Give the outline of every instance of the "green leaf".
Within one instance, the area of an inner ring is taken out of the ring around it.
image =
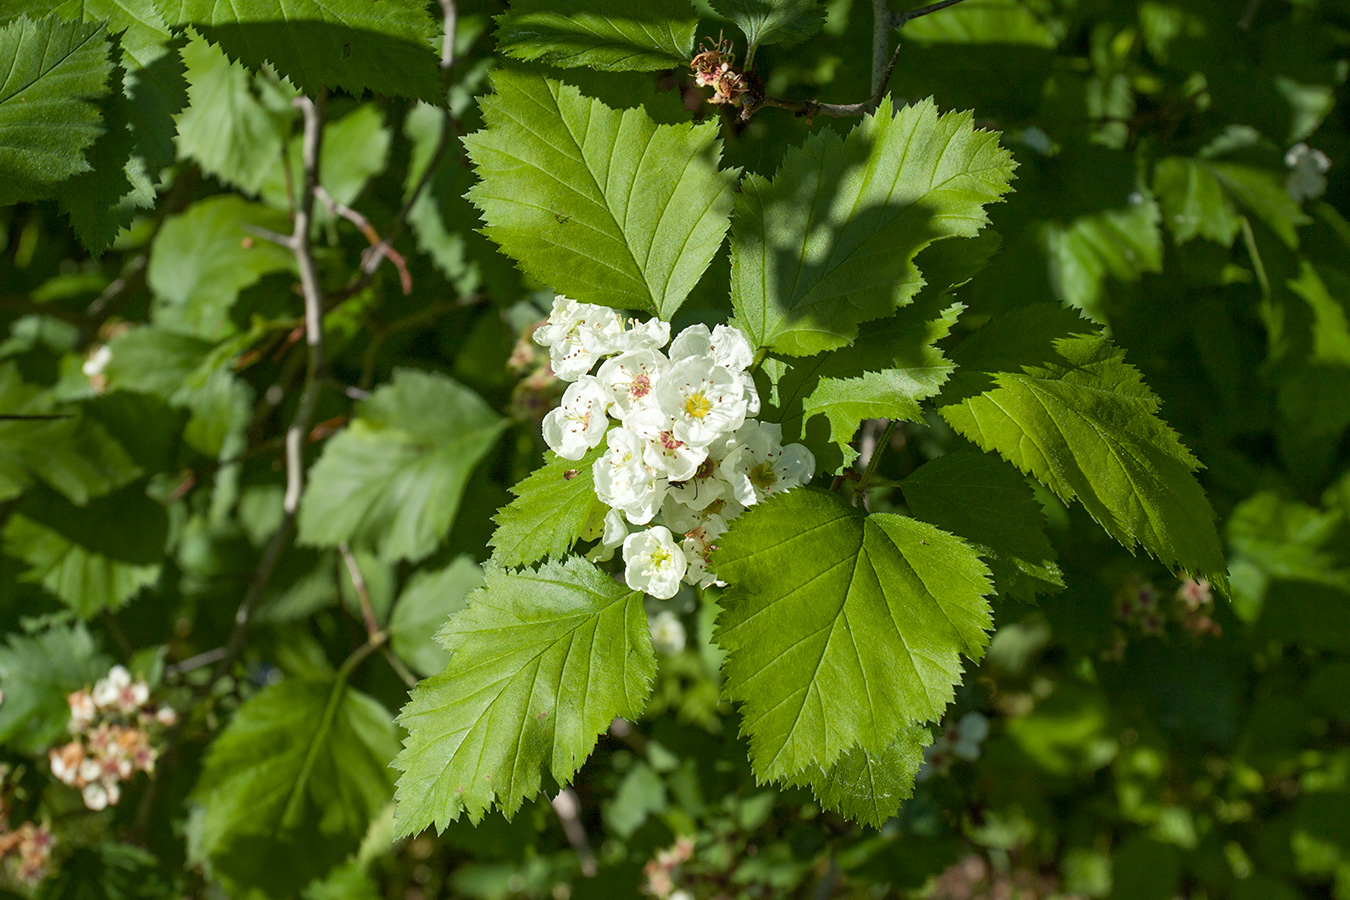
[[[902,803],[912,797],[917,774],[924,761],[924,750],[934,739],[925,725],[913,725],[906,728],[882,753],[872,754],[855,747],[845,751],[835,763],[827,767],[813,766],[793,779],[795,784],[810,787],[823,806],[836,810],[848,817],[878,828],[895,815]]]
[[[80,411],[57,407],[47,393],[23,382],[16,364],[10,362],[0,365],[0,411],[7,415],[60,415],[69,417],[55,420],[0,420],[0,500],[15,497],[36,480],[46,483],[78,505],[126,484],[140,474],[139,467],[97,421],[86,420]]]
[[[539,62],[566,68],[584,66],[605,71],[666,70],[688,64],[698,21],[688,0],[647,0],[641,4],[625,0],[515,0],[508,11],[498,16],[497,46],[500,52],[516,59]]]
[[[485,586],[470,596],[468,608],[452,619],[438,637],[451,655],[450,669],[418,685],[398,719],[409,732],[395,765],[401,772],[397,792],[396,830],[407,835],[434,824],[441,831],[464,811],[476,824],[495,802],[509,818],[541,788],[541,766],[546,764],[557,783],[565,784],[588,756],[598,736],[616,716],[637,717],[650,693],[656,667],[641,591],[631,591],[578,556],[515,573],[489,568]]]
[[[751,47],[774,44],[789,45],[799,43],[819,31],[825,22],[826,11],[817,0],[711,0],[714,10],[737,25],[745,35],[747,43]]]
[[[436,634],[452,615],[464,607],[469,593],[479,587],[483,579],[479,565],[469,556],[461,556],[439,571],[420,570],[413,575],[394,607],[389,629],[391,648],[420,675],[429,676],[445,670],[449,657],[434,639]]]
[[[241,63],[256,70],[269,63],[304,93],[312,96],[325,87],[342,89],[360,97],[365,91],[434,101],[440,99],[438,59],[431,45],[438,31],[425,3],[415,0],[291,0],[233,0],[225,5],[214,0],[154,0],[167,20],[174,26],[190,25]]]
[[[1161,212],[1155,199],[1140,192],[1125,206],[1085,215],[1067,222],[1047,221],[1038,223],[1034,232],[1048,261],[1051,284],[1056,296],[1062,303],[1078,308],[1096,321],[1106,321],[1108,279],[1125,283],[1139,281],[1146,272],[1162,272]]]
[[[1245,207],[1274,231],[1286,245],[1292,248],[1298,245],[1297,229],[1311,221],[1289,194],[1286,188],[1283,174],[1237,163],[1215,161],[1207,164],[1222,185]]]
[[[159,578],[169,525],[165,509],[148,498],[140,485],[132,485],[77,507],[54,494],[35,492],[27,496],[5,526],[3,536],[5,553],[26,563],[21,581],[38,583],[69,606],[80,618],[89,618],[105,610],[118,608]]]
[[[41,884],[35,895],[40,900],[165,900],[175,895],[173,882],[154,855],[135,845],[105,842],[76,848],[52,872]]]
[[[350,427],[330,440],[312,469],[299,514],[299,540],[308,545],[335,546],[345,541],[360,549],[371,549],[385,562],[425,557],[433,551],[452,525],[466,484],[475,465],[495,443],[506,423],[478,395],[442,375],[403,370],[396,372],[392,381],[362,402]]]
[[[756,346],[799,357],[841,347],[856,338],[860,322],[887,316],[911,300],[924,284],[913,257],[937,239],[975,235],[988,221],[983,207],[1008,192],[1014,163],[994,132],[974,130],[971,113],[939,114],[931,100],[894,111],[886,98],[875,115],[868,116],[844,139],[828,129],[819,131],[787,156],[773,181],[752,174],[744,180],[732,232],[732,300],[738,324]]]
[[[58,190],[59,201],[84,245],[96,254],[103,251],[138,211],[154,207],[161,172],[174,162],[175,117],[187,102],[184,66],[175,41],[151,0],[67,0],[55,12],[93,25],[105,21],[109,30],[119,33],[120,56],[125,72],[120,73],[105,108],[107,129],[88,152],[92,170],[64,182]]]
[[[238,894],[255,887],[274,897],[290,897],[356,850],[373,817],[387,804],[392,792],[392,774],[387,767],[398,748],[397,731],[387,710],[374,699],[341,683],[289,679],[264,690],[239,708],[227,728],[212,744],[193,796],[201,808],[191,849],[196,860],[209,862],[211,873]]]
[[[594,493],[593,464],[604,452],[604,445],[594,449],[579,461],[564,460],[549,452],[546,464],[511,488],[516,498],[495,515],[497,528],[489,542],[493,549],[492,562],[503,567],[517,567],[532,564],[546,557],[559,558],[569,553],[587,526],[603,517],[607,509]]]
[[[997,453],[1050,488],[1067,503],[1077,499],[1113,538],[1132,550],[1138,543],[1165,564],[1206,578],[1227,593],[1226,566],[1211,507],[1193,473],[1200,466],[1158,414],[1160,403],[1133,367],[1124,362],[1123,353],[1098,334],[1073,311],[1045,304],[1013,311],[994,320],[952,354],[958,367],[940,401],[939,412],[956,430],[985,450]]]
[[[1203,160],[1180,157],[1170,157],[1159,162],[1154,169],[1153,189],[1162,207],[1164,218],[1178,246],[1199,236],[1230,247],[1241,229],[1241,219],[1214,173]]]
[[[177,119],[177,143],[179,151],[185,158],[196,161],[205,173],[216,176],[249,194],[256,194],[269,174],[279,168],[278,162],[293,117],[290,112],[272,108],[255,95],[252,75],[241,65],[228,59],[221,50],[200,37],[193,37],[180,51],[187,68],[188,106]]]
[[[93,102],[105,97],[111,69],[105,26],[63,22],[54,15],[35,21],[23,16],[0,28],[0,69],[7,73],[0,85],[0,206],[49,196],[57,183],[90,168],[84,153],[103,131],[99,110]]]
[[[5,699],[0,705],[0,743],[28,753],[42,753],[66,735],[69,716],[68,695],[81,688],[91,687],[95,681],[107,675],[112,662],[101,653],[84,625],[79,623],[72,626],[57,626],[34,636],[9,634],[6,645],[0,647],[0,689]]]
[[[901,485],[906,502],[913,514],[967,540],[985,558],[1000,596],[1030,601],[1037,595],[1063,590],[1064,583],[1050,542],[1044,531],[1044,516],[1028,484],[1008,464],[990,455],[958,451],[932,460],[913,472]]]
[[[574,299],[671,317],[691,291],[721,245],[728,225],[736,173],[717,170],[721,152],[717,123],[658,125],[640,108],[618,111],[581,94],[575,87],[523,72],[501,71],[493,76],[496,94],[481,101],[486,128],[464,139],[480,180],[468,194],[487,224],[484,232],[527,273]]]
[[[240,292],[269,273],[288,270],[295,265],[291,251],[251,235],[246,226],[264,227],[277,231],[289,231],[284,215],[227,193],[199,201],[184,212],[166,219],[154,241],[146,279],[156,298],[151,317],[156,325],[213,341],[228,336],[236,330],[228,315]]]
[[[320,157],[320,182],[334,200],[345,205],[352,204],[370,179],[385,169],[391,136],[384,126],[384,118],[377,104],[363,104],[339,119],[326,123]],[[260,187],[264,199],[277,208],[287,208],[290,204],[287,185],[303,184],[303,163],[302,138],[298,136],[291,140],[288,152],[273,159],[274,165]],[[323,204],[316,204],[315,219],[317,223],[331,222],[334,217]],[[288,179],[282,164],[282,159],[289,160],[291,171]]]
[[[799,488],[754,506],[734,522],[712,557],[712,569],[730,585],[722,597],[716,640],[727,651],[725,696],[741,703],[754,768],[760,779],[786,779],[815,767],[828,768],[854,747],[878,756],[912,723],[939,719],[961,677],[960,655],[979,660],[993,622],[986,596],[992,590],[987,568],[965,542],[928,524],[894,514],[863,515],[835,494]]]
[[[937,394],[954,368],[935,344],[947,335],[963,308],[959,303],[938,310],[939,296],[934,302],[908,308],[892,319],[872,326],[850,347],[790,362],[772,361],[765,365],[776,378],[777,413],[770,411],[766,419],[779,415],[787,442],[805,439],[814,444],[807,426],[814,416],[824,416],[829,424],[829,439],[838,449],[822,450],[817,463],[838,472],[850,466],[859,453],[850,444],[864,418],[882,418],[921,422],[923,415],[919,402]]]

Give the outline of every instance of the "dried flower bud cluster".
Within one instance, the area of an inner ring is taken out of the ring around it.
[[[1170,620],[1192,633],[1203,636],[1219,636],[1221,628],[1210,615],[1213,607],[1212,591],[1207,580],[1184,577],[1171,597],[1167,597],[1150,582],[1132,574],[1124,580],[1116,595],[1116,611],[1118,619],[1129,628],[1147,635],[1161,635]]]
[[[24,822],[16,828],[11,829],[6,819],[0,816],[0,858],[13,878],[23,883],[34,884],[42,880],[46,873],[47,864],[55,841],[51,831],[32,822]]]
[[[680,867],[692,857],[695,846],[693,838],[681,835],[673,845],[658,852],[656,856],[644,865],[644,874],[646,878],[645,892],[663,900],[683,900],[689,896],[687,892],[675,888],[680,875]]]
[[[670,324],[654,319],[642,323],[605,308],[558,297],[546,325],[535,332],[535,340],[549,349],[555,374],[571,383],[561,401],[543,420],[544,441],[563,459],[578,460],[603,442],[607,449],[593,467],[596,494],[611,510],[592,536],[601,539],[595,559],[607,559],[622,546],[627,585],[663,600],[675,596],[682,582],[706,586],[716,581],[707,564],[716,540],[739,513],[769,496],[808,482],[814,473],[815,459],[802,444],[783,445],[780,426],[755,420],[761,404],[749,370],[754,354],[745,336],[734,327],[694,325],[682,331],[663,353],[670,336]],[[629,524],[649,527],[630,534]],[[604,358],[595,376],[589,370]]]
[[[735,70],[735,58],[730,40],[720,40],[710,48],[706,43],[700,46],[700,51],[690,62],[696,84],[701,87],[711,87],[714,91],[710,103],[740,106],[748,87],[745,77]]]
[[[152,772],[158,755],[152,733],[176,723],[177,715],[170,707],[151,704],[148,685],[143,681],[133,681],[127,669],[119,665],[112,668],[107,677],[97,682],[92,691],[82,689],[68,696],[71,714],[69,729],[75,740],[48,752],[52,774],[62,782],[80,789],[86,806],[94,811],[119,803],[122,783],[138,772]]]
[[[507,369],[519,379],[513,390],[511,400],[511,412],[521,418],[538,421],[557,403],[561,390],[561,383],[552,370],[548,354],[532,339],[534,332],[545,323],[541,321],[536,325],[525,330],[518,339],[507,362]]]

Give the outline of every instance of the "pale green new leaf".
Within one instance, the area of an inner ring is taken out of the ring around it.
[[[717,123],[658,125],[640,108],[618,111],[581,94],[576,88],[529,73],[502,70],[492,78],[497,93],[481,102],[486,127],[464,140],[480,179],[468,195],[487,223],[484,232],[527,273],[576,300],[653,313],[668,320],[692,290],[723,241],[729,218],[736,173],[717,169],[721,151]]]
[[[393,788],[389,763],[398,749],[397,731],[387,710],[379,702],[341,683],[291,678],[264,690],[240,707],[223,733],[212,744],[193,796],[201,811],[190,846],[195,860],[208,862],[212,875],[234,889],[227,892],[236,896],[253,887],[275,897],[291,897],[357,849],[372,819],[388,804]]]
[[[819,31],[825,22],[826,11],[817,0],[713,0],[713,8],[738,26],[745,35],[748,47],[777,44],[789,45],[799,43]]]
[[[481,567],[469,556],[460,556],[441,570],[419,569],[411,578],[394,607],[389,626],[391,648],[420,675],[429,676],[444,670],[449,657],[435,640],[436,633],[444,626],[451,615],[463,608],[470,592],[479,587],[483,579]]]
[[[9,634],[6,645],[0,646],[0,689],[5,700],[0,706],[0,744],[31,753],[42,753],[66,735],[69,716],[68,695],[81,688],[91,687],[96,680],[107,675],[112,662],[101,653],[84,625],[79,623],[72,626],[58,626],[33,636]]]
[[[494,519],[498,526],[489,542],[493,549],[492,562],[505,567],[516,567],[532,564],[546,557],[560,558],[569,552],[588,525],[598,522],[608,510],[594,491],[593,464],[606,450],[602,444],[578,461],[565,460],[549,452],[546,464],[510,489],[517,497],[497,513]]]
[[[252,74],[240,64],[232,61],[219,49],[200,37],[195,37],[182,48],[181,54],[187,68],[188,105],[178,118],[177,145],[182,156],[197,162],[205,173],[218,177],[246,193],[256,194],[269,174],[278,168],[285,137],[289,132],[293,111],[274,109],[255,96]]]
[[[927,523],[894,514],[863,515],[835,494],[799,488],[755,506],[736,520],[712,557],[712,570],[730,585],[722,597],[716,640],[728,653],[724,668],[726,697],[741,703],[752,763],[760,779],[786,779],[815,767],[828,768],[853,747],[880,756],[909,724],[939,719],[961,677],[960,655],[980,659],[993,621],[986,596],[992,589],[987,568],[965,542]]]
[[[789,152],[773,181],[753,175],[744,180],[732,232],[732,300],[738,324],[755,346],[798,357],[841,347],[857,336],[859,323],[889,315],[912,299],[924,283],[913,257],[938,239],[976,234],[987,222],[984,205],[997,201],[1009,190],[1014,161],[993,132],[974,129],[971,113],[939,114],[931,100],[905,107],[895,114],[887,98],[875,115],[868,116],[844,139],[829,129],[818,131],[799,148]]]
[[[439,31],[425,3],[415,0],[279,0],[155,0],[162,13],[172,26],[191,26],[235,59],[256,70],[268,63],[303,92],[312,96],[325,87],[342,89],[360,97],[367,90],[379,94],[415,97],[430,101],[441,100],[437,57],[431,46]]]
[[[822,805],[873,827],[879,827],[895,815],[902,803],[912,797],[917,774],[924,761],[924,750],[933,740],[929,727],[917,724],[904,729],[892,744],[880,753],[868,753],[857,747],[848,750],[832,765],[825,767],[814,766],[794,777],[793,783],[810,787]]]
[[[607,71],[661,70],[685,66],[691,57],[697,18],[688,0],[645,0],[639,4],[628,0],[514,0],[507,11],[496,18],[498,51],[517,59],[539,62],[561,67],[587,67]]]
[[[656,667],[641,591],[631,591],[578,556],[545,563],[536,571],[488,570],[486,585],[471,596],[468,608],[453,618],[439,636],[452,658],[448,670],[418,685],[398,719],[409,733],[394,766],[401,771],[397,792],[396,832],[412,834],[434,824],[440,830],[464,812],[476,823],[496,803],[509,818],[541,788],[541,767],[546,765],[556,782],[566,784],[592,750],[598,736],[616,716],[635,717],[641,713],[651,689]]]
[[[452,525],[466,484],[475,465],[496,442],[506,423],[477,394],[445,376],[408,370],[396,371],[391,382],[362,402],[349,428],[330,439],[312,470],[299,513],[299,538],[304,545],[333,546],[349,541],[355,548],[373,550],[383,562],[423,558],[433,551]]]
[[[151,312],[154,325],[209,340],[220,340],[236,331],[228,313],[241,292],[268,273],[285,271],[294,267],[294,256],[286,249],[251,235],[249,225],[278,231],[289,230],[284,215],[230,193],[202,199],[180,214],[167,218],[155,236],[146,279],[156,298]]]
[[[1005,462],[992,455],[957,451],[930,461],[908,476],[901,486],[906,502],[913,514],[969,541],[987,562],[999,595],[1030,601],[1037,595],[1059,591],[1065,586],[1050,542],[1044,531],[1044,515],[1026,481]]]
[[[49,196],[58,183],[90,168],[84,153],[104,130],[96,101],[106,96],[108,79],[112,71],[105,26],[66,22],[53,15],[34,21],[24,15],[0,28],[0,70],[6,73],[0,84],[0,206]]]
[[[817,356],[767,364],[776,373],[776,412],[771,410],[765,418],[780,415],[786,441],[806,440],[824,466],[837,472],[851,465],[858,453],[850,444],[864,418],[880,418],[922,421],[921,401],[937,394],[954,367],[935,345],[951,330],[963,307],[957,303],[940,310],[943,298],[904,309],[894,318],[872,326],[851,346]],[[829,440],[838,449],[818,448],[808,426],[813,417],[820,415],[829,422]]]
[[[1193,473],[1200,465],[1158,415],[1160,403],[1120,351],[1071,311],[1048,304],[1018,309],[995,320],[952,354],[958,367],[940,401],[939,412],[957,431],[984,449],[998,453],[1069,502],[1078,499],[1111,536],[1131,550],[1139,543],[1166,565],[1205,577],[1227,593],[1226,566],[1211,507]]]

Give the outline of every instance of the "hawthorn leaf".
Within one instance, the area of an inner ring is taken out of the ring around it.
[[[233,0],[225,4],[214,0],[154,0],[162,15],[174,26],[190,26],[233,58],[256,71],[268,63],[304,93],[312,96],[324,88],[338,88],[360,97],[364,92],[416,98],[434,102],[443,99],[439,79],[439,60],[432,46],[439,32],[426,4],[417,0]]]
[[[105,840],[99,843],[85,844],[72,849],[67,857],[46,876],[35,896],[39,900],[162,900],[175,895],[175,882],[155,855],[139,846]]]
[[[38,583],[72,609],[78,617],[87,619],[103,611],[117,609],[159,578],[168,532],[168,517],[164,508],[146,496],[142,485],[134,484],[88,501],[79,507],[51,492],[30,491],[3,529],[4,553],[26,563],[20,581]]]
[[[642,108],[618,111],[582,94],[577,88],[525,72],[501,70],[492,77],[497,92],[480,104],[487,127],[464,139],[480,179],[467,194],[486,222],[484,233],[529,274],[574,299],[671,318],[698,281],[722,243],[728,226],[736,174],[718,169],[721,150],[717,123],[657,125]]]
[[[884,752],[908,725],[940,718],[961,676],[960,655],[980,659],[993,621],[986,596],[992,590],[987,567],[964,541],[926,523],[895,514],[864,515],[833,493],[801,488],[768,499],[737,518],[710,559],[713,571],[730,585],[723,594],[715,639],[728,654],[724,670],[726,698],[741,703],[752,763],[760,779],[789,779],[814,767],[828,769],[854,746],[875,756]]]
[[[342,682],[290,678],[267,688],[243,704],[209,750],[193,796],[201,811],[190,847],[196,862],[209,862],[213,876],[232,888],[232,896],[256,888],[273,897],[292,897],[314,878],[323,875],[357,849],[373,818],[388,804],[393,788],[389,763],[398,749],[398,734],[389,713],[379,702]]]
[[[1127,283],[1139,281],[1145,273],[1162,272],[1161,211],[1156,200],[1141,192],[1125,206],[1084,215],[1066,222],[1044,221],[1035,224],[1033,233],[1047,259],[1052,288],[1060,301],[1081,310],[1095,321],[1105,321],[1107,316],[1107,285],[1109,280]]]
[[[756,346],[790,356],[806,356],[845,346],[857,336],[859,323],[886,316],[912,300],[924,282],[913,258],[937,239],[974,236],[988,221],[984,208],[1009,191],[1014,163],[996,133],[974,129],[971,113],[939,113],[930,99],[894,112],[889,97],[845,138],[828,129],[816,132],[802,146],[789,152],[773,181],[754,174],[744,180],[732,232],[732,299],[736,323]]]
[[[443,375],[399,369],[390,382],[361,403],[350,427],[329,440],[313,469],[299,511],[300,543],[316,546],[336,546],[344,542],[375,552],[382,562],[422,558],[433,552],[452,524],[472,469],[495,443],[506,424],[477,394]]]
[[[558,457],[550,451],[544,465],[510,489],[517,496],[495,515],[497,528],[489,542],[493,549],[492,562],[503,567],[517,567],[532,564],[546,557],[560,558],[569,552],[588,525],[599,521],[608,510],[594,492],[593,465],[606,449],[601,444],[580,460],[570,461]]]
[[[113,69],[105,25],[62,21],[56,14],[35,20],[23,15],[0,28],[0,70],[7,72],[0,84],[0,206],[48,197],[59,182],[90,169],[85,153],[105,129],[97,102],[107,95],[107,84]]]
[[[886,749],[876,755],[855,747],[844,752],[835,763],[827,767],[813,766],[794,777],[793,784],[809,786],[822,805],[863,823],[878,828],[895,815],[902,803],[913,796],[916,777],[924,761],[924,748],[931,744],[933,737],[927,726],[917,724],[906,727]]]
[[[716,12],[732,21],[744,34],[749,47],[777,44],[790,45],[800,43],[820,30],[826,20],[826,11],[817,0],[712,0],[712,6]]]
[[[266,178],[277,168],[293,115],[293,111],[275,109],[255,95],[254,76],[240,64],[230,60],[218,47],[195,35],[182,49],[181,54],[186,65],[188,105],[177,118],[177,147],[183,156],[198,163],[204,172],[222,179],[247,194],[257,194]]]
[[[1118,349],[1070,309],[1044,304],[1015,310],[997,318],[953,352],[957,368],[939,402],[939,412],[955,430],[988,452],[997,452],[1023,472],[1034,476],[1068,503],[1077,499],[1113,538],[1132,551],[1138,543],[1165,565],[1205,577],[1227,594],[1226,563],[1209,502],[1193,473],[1200,465],[1158,414],[1161,403]]]
[[[269,273],[292,270],[295,258],[287,249],[251,236],[248,226],[264,227],[276,231],[289,231],[285,215],[229,193],[201,200],[180,214],[166,218],[152,245],[146,280],[155,296],[151,317],[156,326],[214,341],[230,336],[237,330],[228,313],[242,291]]]
[[[1229,161],[1212,161],[1207,164],[1217,179],[1232,196],[1258,218],[1265,222],[1288,247],[1295,248],[1298,244],[1297,228],[1312,221],[1290,195],[1286,187],[1284,174]]]
[[[955,452],[933,459],[909,475],[900,486],[912,514],[966,539],[986,560],[999,595],[1031,602],[1037,594],[1054,593],[1064,588],[1063,576],[1056,562],[1054,550],[1045,532],[1044,514],[1023,477],[1005,462],[992,455],[968,452]]]
[[[922,422],[920,402],[937,394],[954,367],[935,344],[947,336],[963,308],[959,303],[938,308],[945,300],[938,296],[931,302],[908,307],[891,319],[873,325],[849,347],[811,357],[772,362],[768,367],[776,377],[777,411],[768,415],[779,415],[786,441],[806,440],[824,468],[840,471],[851,466],[858,453],[850,444],[864,418],[883,418]],[[835,447],[820,447],[808,425],[815,416],[823,416],[829,423],[829,441]]]
[[[1241,218],[1217,177],[1204,160],[1181,157],[1170,157],[1160,161],[1154,169],[1153,189],[1158,198],[1167,225],[1178,245],[1200,237],[1228,246],[1232,245],[1241,227]]]
[[[463,608],[470,593],[481,585],[483,578],[480,566],[470,556],[462,555],[440,570],[419,569],[412,577],[394,607],[389,626],[391,648],[418,673],[426,677],[443,671],[448,664],[448,656],[434,639],[436,634],[452,615]]]
[[[604,71],[642,71],[678,68],[690,61],[698,19],[688,0],[649,0],[640,4],[625,0],[514,0],[508,11],[496,17],[498,50],[510,57],[567,68],[584,66]]]
[[[31,636],[12,633],[0,648],[0,688],[5,700],[0,706],[0,743],[23,752],[40,754],[66,736],[69,717],[68,695],[81,688],[91,687],[97,679],[106,676],[112,663],[99,649],[83,623],[60,625]]]
[[[489,568],[484,586],[470,596],[468,607],[449,621],[438,637],[451,656],[448,670],[417,685],[398,720],[409,733],[394,764],[399,772],[395,831],[409,835],[434,824],[441,831],[464,812],[476,824],[495,803],[509,819],[541,787],[541,766],[547,765],[556,782],[565,785],[593,749],[597,737],[616,716],[634,718],[641,713],[652,687],[656,666],[641,592],[630,590],[586,561],[576,556],[517,572]]]

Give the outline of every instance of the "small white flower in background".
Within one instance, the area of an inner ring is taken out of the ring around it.
[[[983,742],[987,739],[989,732],[988,718],[977,712],[967,712],[957,722],[945,725],[934,741],[924,752],[925,761],[919,770],[917,780],[923,781],[933,776],[948,773],[954,758],[973,762],[980,757]]]
[[[607,450],[593,466],[595,494],[609,509],[603,520],[590,521],[582,537],[599,541],[587,556],[594,561],[605,561],[622,545],[627,585],[662,599],[674,596],[682,582],[704,586],[718,583],[707,559],[730,522],[748,506],[811,480],[816,461],[802,444],[782,445],[781,427],[753,420],[761,405],[750,370],[754,350],[742,332],[731,326],[692,325],[670,341],[670,325],[655,318],[641,322],[610,309],[557,296],[549,319],[532,333],[535,341],[548,349],[556,377],[571,382],[559,406],[543,417],[543,438],[559,457],[576,461],[603,440]],[[628,525],[651,525],[659,514],[661,523],[632,535]],[[604,357],[595,376],[588,373]]]
[[[92,379],[103,375],[112,359],[112,351],[108,345],[104,344],[98,346],[89,356],[82,365],[82,371],[85,376]]]
[[[604,412],[610,401],[610,394],[596,378],[584,376],[566,389],[561,405],[548,413],[543,420],[542,428],[544,440],[558,456],[570,460],[578,460],[603,440],[608,423]]]
[[[1290,171],[1286,178],[1286,190],[1294,201],[1300,203],[1307,199],[1316,199],[1325,193],[1327,186],[1326,174],[1331,166],[1331,160],[1321,151],[1310,147],[1304,143],[1299,143],[1287,151],[1284,160]]]
[[[660,655],[676,655],[685,649],[687,637],[686,631],[680,619],[673,611],[664,610],[649,618],[649,628],[654,649]]]
[[[656,526],[647,530],[630,535],[623,543],[623,556],[625,563],[625,581],[631,588],[642,591],[658,599],[669,599],[677,594],[687,569],[687,563],[683,550],[675,541],[669,529],[663,526]]]
[[[969,712],[962,716],[957,725],[956,739],[952,743],[952,753],[965,761],[973,761],[979,758],[982,743],[987,739],[989,732],[988,719],[978,712]]]

